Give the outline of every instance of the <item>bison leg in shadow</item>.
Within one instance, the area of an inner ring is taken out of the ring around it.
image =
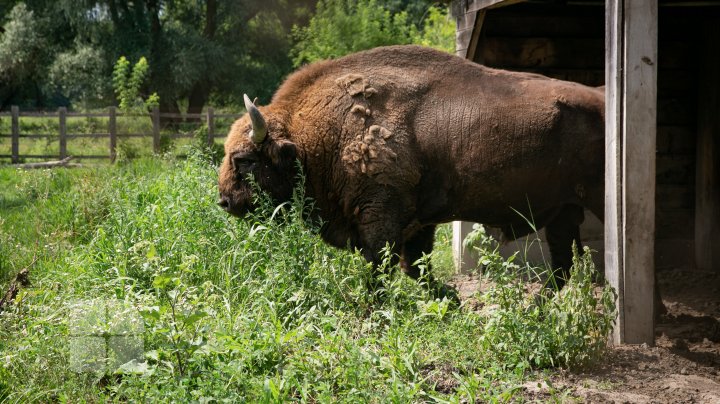
[[[545,226],[545,232],[551,256],[551,263],[554,273],[555,283],[558,288],[562,288],[565,284],[570,275],[570,269],[573,263],[573,253],[572,246],[575,241],[578,251],[582,251],[579,227],[584,220],[584,212],[583,207],[573,204],[566,204],[561,209],[557,215]]]
[[[554,278],[554,284],[559,290],[564,286],[570,275],[570,269],[573,263],[573,242],[576,244],[578,251],[582,251],[579,227],[584,221],[584,209],[581,205],[567,203],[549,213],[539,214],[536,218],[536,229],[545,228],[545,234],[551,257],[551,266]],[[502,228],[503,239],[511,241],[532,233],[535,229],[523,220]]]

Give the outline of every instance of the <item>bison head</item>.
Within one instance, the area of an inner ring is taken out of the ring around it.
[[[279,119],[275,119],[271,111],[265,117],[258,107],[244,94],[245,105],[248,113],[234,123],[225,143],[225,156],[221,166],[219,176],[220,206],[232,215],[241,216],[253,209],[253,187],[251,183],[253,178],[261,189],[269,193],[276,204],[290,199],[296,180],[296,149],[295,144],[285,138],[284,127]]]

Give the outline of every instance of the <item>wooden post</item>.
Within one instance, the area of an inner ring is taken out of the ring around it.
[[[478,4],[482,2],[475,1],[467,4],[467,8],[457,5],[456,14],[456,55],[467,59],[471,61],[475,60],[475,54],[478,47],[479,38],[486,13],[485,8],[489,5],[483,4]],[[488,3],[499,3],[498,1]]]
[[[459,273],[466,273],[475,268],[477,264],[477,257],[469,250],[464,248],[463,241],[472,230],[473,224],[472,222],[455,221],[452,224],[453,231],[452,246],[455,270]]]
[[[19,163],[19,110],[18,106],[11,106],[11,160],[13,164]]]
[[[160,120],[159,107],[155,106],[152,111],[152,121],[153,149],[154,153],[160,153]]]
[[[479,5],[475,8],[471,10],[468,9],[474,4],[467,3],[464,8],[462,2],[458,2],[455,6],[456,27],[456,55],[472,61],[475,57],[482,25],[486,13],[484,9],[478,10],[483,5]],[[452,246],[455,270],[459,273],[467,273],[476,266],[476,262],[471,251],[466,251],[463,247],[463,241],[472,230],[473,222],[467,222],[455,221],[452,226],[453,230],[453,237]]]
[[[58,111],[59,123],[59,155],[61,160],[67,157],[66,119],[67,110],[66,107],[60,107]]]
[[[109,134],[109,152],[110,162],[113,163],[115,162],[117,155],[117,137],[116,114],[116,108],[111,106],[109,109],[108,130]]]
[[[207,143],[208,147],[212,147],[214,143],[214,134],[215,130],[214,119],[214,111],[212,107],[208,107],[206,112],[207,132]]]
[[[655,172],[657,81],[657,30],[658,8],[657,0],[608,0],[606,10],[606,177],[605,214],[605,276],[618,293],[618,317],[613,335],[613,343],[654,343],[654,294]]]
[[[720,26],[712,24],[708,20],[703,28],[703,42],[699,81],[698,124],[696,175],[695,245],[697,269],[720,271],[720,211],[720,145],[720,119],[717,114],[720,109],[720,80],[717,75],[720,70],[720,44],[717,40],[720,36]]]

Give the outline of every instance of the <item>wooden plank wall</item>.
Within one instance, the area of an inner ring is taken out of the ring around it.
[[[661,7],[659,11],[658,90],[656,177],[656,263],[658,268],[694,267],[695,174],[697,119],[697,100],[699,55],[697,18],[708,11],[701,8],[689,8]],[[603,85],[605,80],[605,9],[602,5],[516,4],[487,11],[474,60],[487,66],[540,73],[555,78],[574,81],[593,86]]]
[[[658,269],[679,267],[694,268],[694,264],[695,172],[697,126],[697,92],[699,85],[697,78],[699,66],[697,19],[703,8],[671,8],[661,7],[659,16],[658,49],[658,96],[656,156],[657,169],[656,190],[656,264]]]
[[[702,85],[698,93],[698,130],[696,176],[695,244],[697,267],[702,270],[720,271],[720,251],[717,247],[720,243],[720,118],[718,114],[720,107],[720,17],[716,16],[713,20],[708,19],[702,25],[702,67],[698,77]]]

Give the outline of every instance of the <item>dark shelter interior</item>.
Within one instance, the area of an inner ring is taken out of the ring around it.
[[[655,335],[657,343],[681,344],[705,342],[720,343],[720,223],[720,77],[720,1],[660,1],[657,8],[657,90],[656,119],[654,261],[657,284],[668,312],[656,318]],[[607,37],[609,1],[481,1],[465,0],[454,2],[454,13],[458,20],[458,52],[471,60],[491,67],[539,73],[554,78],[578,82],[591,86],[605,86],[608,53]],[[720,366],[720,355],[702,357],[711,366]],[[471,13],[473,18],[462,20]]]

